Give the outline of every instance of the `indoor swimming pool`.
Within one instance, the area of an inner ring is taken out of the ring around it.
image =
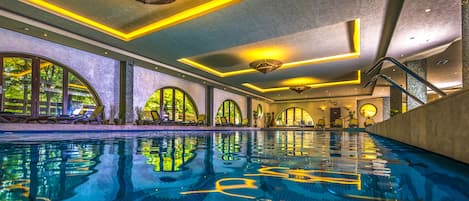
[[[36,200],[103,201],[107,200],[210,201],[252,200],[267,201],[362,200],[469,200],[469,166],[398,142],[366,133],[335,132],[263,131],[184,132],[169,131],[165,132],[110,132],[86,133],[4,133],[0,145],[0,200]]]

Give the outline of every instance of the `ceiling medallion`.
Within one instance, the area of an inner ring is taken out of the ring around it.
[[[306,90],[310,89],[312,87],[306,86],[297,86],[293,87],[290,87],[290,90],[297,92],[299,94],[300,94]]]
[[[261,60],[258,60],[250,63],[249,66],[254,69],[265,74],[273,71],[278,68],[282,66],[282,62],[277,60],[269,59],[265,59]]]
[[[177,0],[136,0],[145,4],[152,4],[156,5],[169,4],[174,2]]]

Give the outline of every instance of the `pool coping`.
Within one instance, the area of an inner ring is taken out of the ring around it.
[[[94,125],[72,124],[35,124],[13,123],[4,123],[0,125],[0,132],[6,132],[27,133],[34,132],[38,133],[51,132],[106,132],[113,131],[111,132],[126,131],[136,131],[134,132],[143,131],[231,131],[235,130],[240,131],[253,131],[260,130],[260,128],[248,127],[217,127],[195,126],[182,126],[140,125]]]

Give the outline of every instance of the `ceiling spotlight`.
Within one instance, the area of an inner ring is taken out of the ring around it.
[[[44,33],[43,36],[46,37],[49,35],[46,33]]]
[[[282,66],[282,62],[277,60],[269,59],[264,59],[262,60],[258,60],[250,63],[249,66],[254,69],[265,74],[273,71]]]
[[[136,0],[145,4],[151,4],[156,5],[169,4],[175,2],[175,0]]]
[[[158,67],[154,67],[155,70],[158,70]]]
[[[27,31],[31,30],[27,27],[23,28],[23,30]]]
[[[306,86],[298,86],[294,87],[290,87],[290,90],[294,91],[299,94],[300,94],[306,90],[310,89],[312,87]]]
[[[106,51],[103,53],[106,55],[109,53]]]
[[[432,11],[432,9],[428,8],[424,10],[426,11],[424,12],[428,13]]]

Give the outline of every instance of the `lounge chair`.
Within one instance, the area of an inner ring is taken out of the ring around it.
[[[298,120],[298,124],[300,128],[302,128],[306,127],[306,124],[304,120],[300,120],[299,122]]]
[[[202,126],[206,125],[206,115],[204,114],[200,114],[199,116],[198,114],[196,125]]]
[[[358,121],[359,120],[354,118],[350,120],[349,123],[349,128],[357,128],[359,124]]]
[[[24,115],[20,115],[10,112],[0,112],[0,116],[1,118],[0,122],[5,123],[21,123],[25,122],[25,120],[29,117]]]
[[[98,124],[103,124],[102,118],[102,114],[104,111],[104,106],[96,106],[96,107],[92,113],[89,116],[85,117],[78,118],[72,121],[73,124],[80,123],[94,123],[94,122]]]
[[[364,123],[364,126],[367,127],[372,125],[375,124],[374,120],[370,118],[367,118]]]
[[[47,116],[41,116],[33,118],[31,117],[32,118],[27,118],[25,121],[25,123],[34,123],[45,124],[49,124],[49,123],[53,124],[57,122],[55,119],[55,117]]]
[[[325,126],[325,120],[323,119],[319,119],[316,125],[317,125],[318,128],[325,128],[326,124]]]
[[[242,118],[242,125],[241,123],[242,127],[248,127],[249,125],[248,126],[249,122],[248,119],[244,118],[243,120]]]
[[[343,120],[339,118],[340,119],[336,119],[334,122],[333,127],[336,128],[343,128]]]
[[[227,118],[225,117],[220,117],[220,120],[221,126],[233,126],[233,124],[228,123]]]
[[[153,124],[158,125],[160,125],[162,121],[161,120],[159,113],[156,111],[151,111],[150,114],[151,112],[152,121],[153,119]]]

